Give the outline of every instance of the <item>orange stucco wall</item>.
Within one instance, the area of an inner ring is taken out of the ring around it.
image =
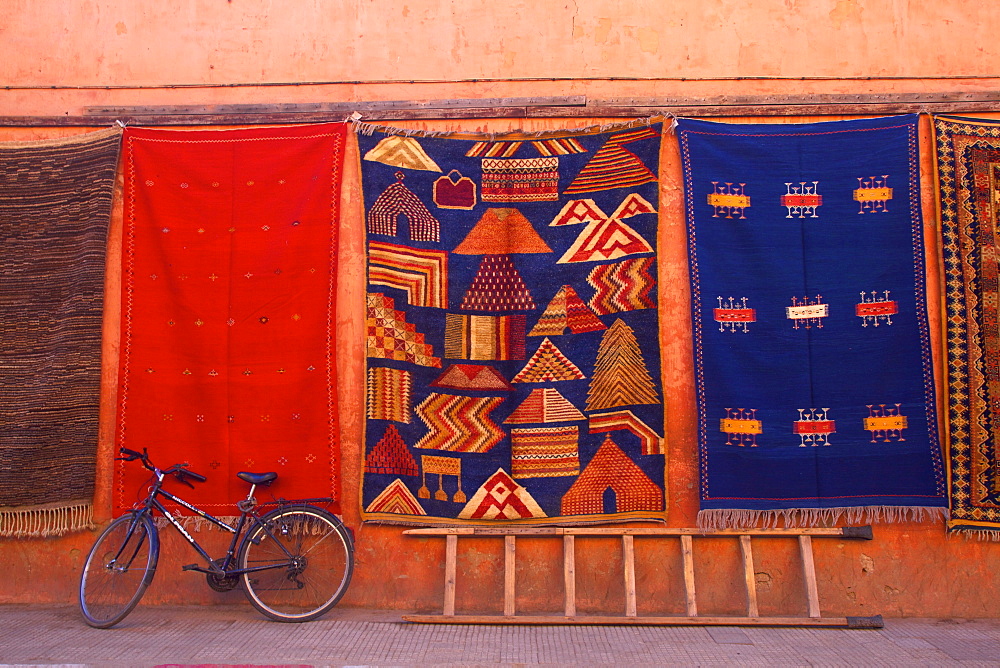
[[[591,98],[985,91],[997,89],[1000,78],[990,78],[1000,47],[993,39],[1000,22],[974,2],[934,3],[839,0],[776,3],[544,0],[499,3],[474,0],[360,1],[347,3],[217,0],[152,6],[115,0],[7,0],[0,8],[0,116],[83,114],[88,106],[306,102],[585,95]],[[825,615],[1000,617],[1000,544],[946,537],[941,521],[876,525],[874,542],[815,541],[821,604]],[[430,611],[439,607],[443,591],[443,540],[403,537],[398,527],[359,525],[357,491],[363,427],[363,324],[364,252],[357,155],[348,155],[343,201],[338,333],[345,520],[357,533],[357,571],[343,605]],[[684,224],[677,140],[666,134],[661,162],[660,265],[661,340],[669,450],[667,459],[669,523],[693,527],[697,510],[695,412]],[[84,531],[57,539],[0,539],[0,602],[69,602],[74,600],[79,567],[95,534]],[[738,547],[731,540],[699,539],[694,547],[701,614],[741,613],[744,602]],[[617,613],[624,608],[620,550],[611,539],[580,540],[577,547],[578,606],[581,611]],[[679,613],[684,609],[678,545],[637,539],[639,613]],[[778,540],[760,540],[754,553],[762,614],[803,614],[802,580],[794,549]],[[526,539],[518,545],[518,609],[524,611],[562,608],[560,543]],[[477,538],[459,558],[459,610],[499,612],[502,587],[502,542]],[[117,345],[121,212],[115,208],[109,242],[100,454],[105,463],[111,456]],[[235,603],[242,595],[211,592],[198,575],[179,571],[196,556],[171,534],[165,533],[159,571],[146,599],[147,603]],[[939,318],[940,287],[929,122],[923,119],[921,145],[931,323]],[[394,123],[420,129],[489,131],[558,129],[615,119],[477,120]],[[86,128],[0,127],[0,142],[68,135]],[[109,469],[102,465],[95,502],[99,521],[109,516]],[[798,117],[740,121],[797,122],[821,119]]]

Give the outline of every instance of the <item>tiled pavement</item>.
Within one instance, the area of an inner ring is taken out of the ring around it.
[[[1000,620],[887,619],[883,630],[863,630],[742,627],[488,626],[423,625],[400,622],[399,613],[337,608],[319,621],[297,625],[274,623],[261,618],[250,606],[140,607],[113,630],[97,630],[86,627],[74,606],[0,605],[0,665],[51,665],[136,666],[225,664],[339,666],[419,666],[440,665],[487,666],[538,665],[829,666],[1000,666]]]

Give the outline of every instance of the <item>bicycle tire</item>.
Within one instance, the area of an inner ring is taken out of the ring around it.
[[[283,507],[270,512],[261,519],[262,524],[253,526],[244,537],[238,553],[238,569],[267,568],[241,574],[241,581],[245,593],[251,604],[267,617],[280,622],[306,622],[322,616],[338,603],[349,585],[353,571],[354,549],[350,534],[339,519],[327,511],[309,504]]]
[[[97,628],[109,628],[124,619],[136,606],[151,582],[155,573],[159,551],[158,531],[148,514],[133,513],[116,518],[97,538],[86,559],[81,576],[79,591],[80,609],[88,625]]]

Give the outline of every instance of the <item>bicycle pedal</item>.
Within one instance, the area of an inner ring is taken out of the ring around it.
[[[186,571],[199,570],[200,568],[198,564],[188,564],[183,566],[182,567],[182,571]]]

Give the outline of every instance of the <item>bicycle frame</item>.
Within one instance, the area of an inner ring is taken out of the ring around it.
[[[253,572],[282,568],[287,564],[274,564],[242,569],[231,568],[241,536],[245,535],[249,518],[254,526],[259,526],[270,536],[270,531],[260,519],[255,510],[257,505],[253,495],[257,485],[252,485],[247,498],[237,503],[237,507],[240,511],[239,519],[235,528],[207,512],[161,488],[166,474],[158,469],[154,471],[156,480],[140,514],[146,513],[153,517],[153,510],[159,511],[205,561],[209,567],[203,568],[193,565],[185,566],[183,569],[226,577],[231,577]],[[221,565],[217,565],[211,556],[183,526],[175,516],[164,506],[158,497],[162,497],[191,511],[233,535]],[[293,557],[277,540],[276,542],[291,562]]]
[[[194,488],[193,482],[207,482],[207,477],[187,469],[188,463],[179,463],[162,470],[151,462],[145,448],[141,452],[121,447],[119,461],[138,461],[153,474],[145,492],[126,514],[113,520],[98,536],[84,561],[79,588],[80,609],[87,623],[94,628],[110,628],[126,617],[138,604],[156,572],[160,548],[157,512],[187,541],[206,563],[184,565],[181,570],[203,572],[211,589],[223,593],[241,585],[251,605],[267,617],[281,622],[304,622],[319,618],[339,602],[350,582],[354,563],[353,539],[349,530],[331,511],[317,504],[330,505],[332,498],[291,499],[277,498],[258,504],[255,493],[259,486],[269,486],[278,476],[276,472],[255,473],[240,471],[236,476],[251,486],[246,497],[235,503],[240,515],[230,524],[162,487],[169,476]],[[215,560],[185,526],[186,511],[231,534],[224,557]]]

